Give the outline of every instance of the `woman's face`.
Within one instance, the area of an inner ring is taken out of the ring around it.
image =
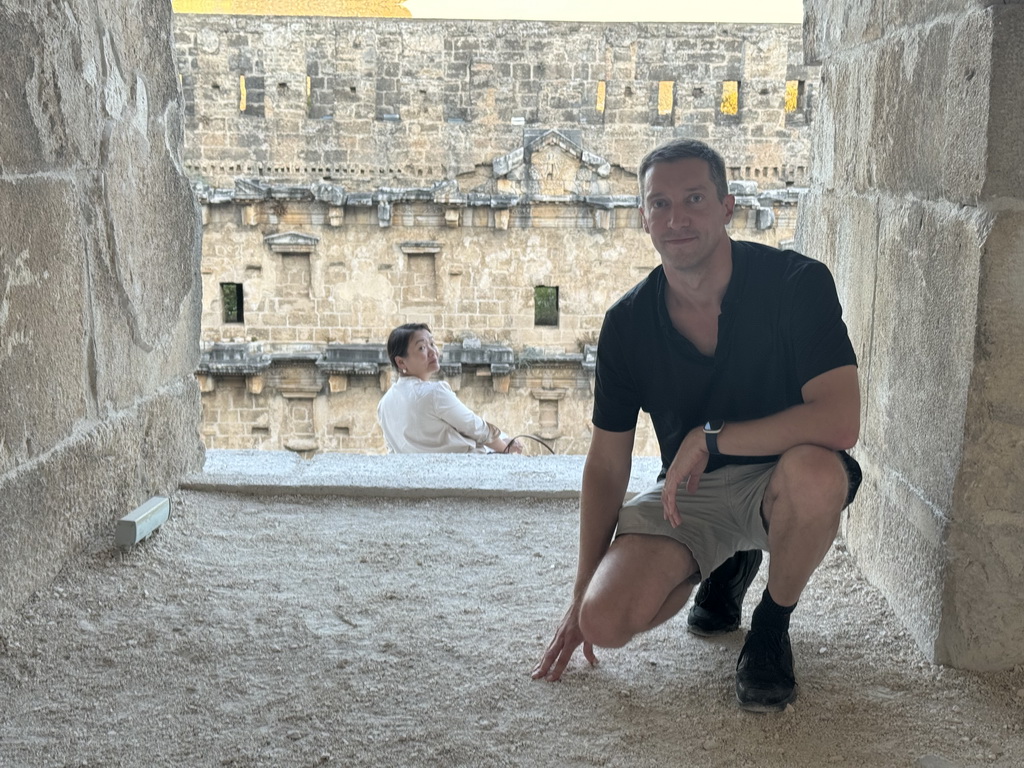
[[[418,330],[410,337],[405,356],[396,356],[396,361],[402,374],[416,377],[426,381],[439,370],[439,353],[430,332],[425,330]]]

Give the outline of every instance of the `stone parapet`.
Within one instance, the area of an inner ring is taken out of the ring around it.
[[[265,353],[258,344],[215,345],[205,352],[198,372],[204,412],[203,438],[209,448],[291,450],[307,457],[322,453],[384,453],[385,445],[376,420],[376,404],[391,382],[392,372],[382,343],[307,345]],[[579,354],[533,348],[516,351],[507,345],[481,343],[479,339],[469,338],[443,346],[440,373],[467,406],[509,433],[535,433],[553,442],[559,453],[584,454],[589,444],[596,346],[587,344]],[[658,456],[656,439],[644,418],[637,437],[637,455]]]

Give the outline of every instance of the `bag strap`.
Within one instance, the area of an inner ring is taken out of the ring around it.
[[[528,438],[534,440],[548,450],[553,456],[555,452],[551,446],[538,436],[531,434],[520,434],[510,439],[503,452],[504,453],[508,453],[508,449],[512,442],[520,438]]]

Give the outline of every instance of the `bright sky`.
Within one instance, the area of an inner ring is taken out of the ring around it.
[[[415,18],[463,18],[467,19],[502,18],[549,20],[632,22],[733,22],[758,23],[803,23],[803,0],[668,0],[658,0],[638,3],[627,0],[506,0],[502,2],[474,0],[407,0],[404,4]]]
[[[552,21],[638,22],[689,22],[802,23],[803,0],[657,0],[637,4],[627,0],[284,0],[172,0],[174,11],[181,13],[218,13],[222,14],[393,17],[433,19],[514,19]]]

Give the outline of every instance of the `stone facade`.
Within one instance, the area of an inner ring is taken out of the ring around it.
[[[1024,661],[1024,511],[1024,398],[1020,395],[1024,373],[1024,164],[1024,63],[1020,41],[1024,31],[1024,5],[972,0],[853,2],[807,1],[809,54],[822,61],[822,90],[814,143],[816,180],[801,211],[799,243],[809,251],[828,255],[839,284],[860,361],[863,400],[862,437],[856,452],[865,469],[865,483],[845,529],[862,570],[882,589],[926,652],[940,662],[977,669],[1009,668]]]
[[[645,151],[674,136],[700,137],[723,151],[738,201],[733,236],[776,244],[792,241],[801,186],[808,180],[809,128],[816,92],[815,68],[802,65],[800,29],[793,26],[668,24],[613,25],[180,16],[175,33],[189,129],[185,162],[203,206],[204,358],[200,371],[204,408],[204,438],[208,447],[381,452],[385,447],[375,420],[375,404],[390,381],[381,348],[391,328],[403,322],[426,321],[452,350],[480,345],[506,348],[513,361],[507,374],[470,361],[448,376],[466,404],[510,432],[543,433],[561,453],[585,453],[588,444],[593,366],[587,367],[606,307],[659,262],[637,216],[636,166]],[[645,421],[638,438],[639,453],[657,454],[656,440]],[[729,83],[739,84],[735,115],[722,100]],[[351,372],[330,374],[331,356]],[[244,372],[223,363],[232,357],[245,362]]]
[[[0,216],[5,226],[0,242],[0,648],[4,623],[32,592],[49,582],[67,558],[102,526],[113,534],[115,521],[152,496],[172,492],[181,476],[202,466],[203,449],[199,437],[200,397],[193,373],[197,364],[201,293],[199,278],[200,238],[197,206],[182,168],[182,112],[175,80],[169,3],[69,0],[57,10],[10,0],[0,0],[0,43],[6,52],[4,88],[0,92]]]

